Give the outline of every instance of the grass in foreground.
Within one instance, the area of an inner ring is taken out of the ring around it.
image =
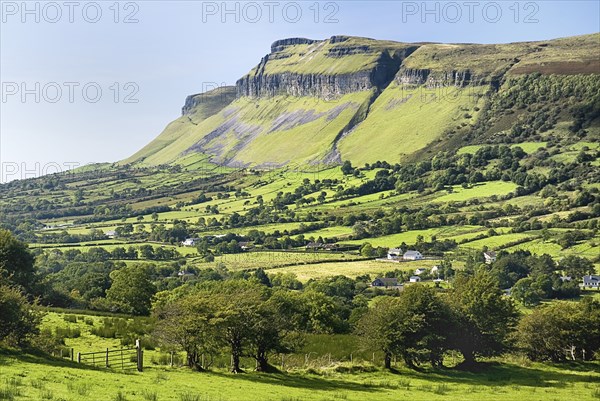
[[[397,400],[401,399],[422,400],[520,400],[594,400],[600,398],[600,367],[599,363],[575,364],[562,366],[535,364],[526,367],[511,363],[488,363],[483,373],[468,373],[450,369],[446,370],[416,372],[401,368],[394,374],[369,366],[337,365],[317,371],[268,374],[251,373],[234,375],[221,371],[199,373],[183,368],[148,368],[142,373],[127,374],[88,368],[60,360],[47,359],[37,356],[6,352],[0,353],[0,394],[4,399],[33,400],[205,400],[262,400],[284,401],[317,400]]]

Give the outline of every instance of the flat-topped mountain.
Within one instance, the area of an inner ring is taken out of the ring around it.
[[[581,118],[584,126],[596,127],[597,96],[600,90],[600,33],[545,41],[486,45],[472,44],[404,43],[346,36],[334,36],[325,40],[294,38],[275,41],[267,55],[232,87],[225,87],[187,98],[180,118],[169,124],[155,140],[123,162],[145,165],[170,164],[199,157],[208,158],[217,164],[243,166],[279,166],[292,163],[304,165],[335,164],[347,159],[359,164],[382,160],[396,162],[421,158],[427,153],[485,141],[506,142],[524,141]],[[543,128],[531,123],[537,118],[546,120]],[[593,110],[582,117],[577,113],[580,108]],[[565,96],[569,98],[569,107],[564,107]]]

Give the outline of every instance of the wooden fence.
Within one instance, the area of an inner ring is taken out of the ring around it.
[[[140,344],[140,340],[136,340],[135,347],[115,349],[107,349],[104,351],[83,353],[77,352],[77,362],[92,366],[125,370],[132,370],[136,369],[139,373],[143,371],[143,350]]]

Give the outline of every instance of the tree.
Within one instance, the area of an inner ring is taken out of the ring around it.
[[[549,360],[555,362],[565,361],[568,357],[564,350],[569,350],[570,359],[574,360],[579,358],[587,360],[591,359],[600,348],[600,302],[587,298],[580,303],[564,302],[555,302],[545,306],[535,308],[532,313],[524,317],[519,323],[517,336],[519,345],[525,352],[529,359],[536,361],[542,361]]]
[[[439,297],[434,288],[422,285],[413,285],[406,288],[400,296],[400,305],[406,317],[404,327],[409,329],[402,333],[403,341],[400,345],[400,354],[407,365],[411,367],[427,361],[434,367],[442,367],[443,355],[447,348],[448,343],[447,334],[452,323],[449,307]]]
[[[29,251],[27,245],[19,240],[9,231],[0,229],[0,283],[4,282],[5,284],[22,286],[29,294],[32,291],[35,281],[34,257]]]
[[[216,353],[216,348],[214,328],[210,323],[215,313],[214,309],[215,305],[210,300],[210,294],[206,293],[186,296],[163,305],[157,305],[152,312],[157,321],[154,334],[162,344],[168,347],[179,347],[186,352],[187,367],[198,369],[205,369],[209,366],[201,366],[201,355],[205,353],[209,355]]]
[[[267,299],[265,287],[245,281],[228,281],[212,292],[211,300],[218,306],[215,311],[215,315],[211,322],[219,334],[219,338],[230,349],[232,360],[231,373],[241,373],[240,360],[250,340],[257,332],[257,326],[261,320],[260,305]]]
[[[250,327],[249,346],[251,356],[256,360],[256,371],[265,372],[269,370],[268,357],[268,353],[274,351],[280,353],[290,353],[302,343],[302,337],[296,332],[302,329],[299,318],[302,314],[302,304],[298,302],[299,298],[293,295],[288,291],[279,291],[275,294],[270,296],[268,300],[259,304],[258,317]]]
[[[356,332],[370,346],[382,351],[384,354],[384,363],[386,369],[391,369],[391,363],[392,357],[398,350],[402,341],[401,334],[402,329],[400,317],[404,315],[399,299],[391,297],[379,297],[374,300],[372,305],[358,322]]]
[[[509,336],[515,327],[518,315],[515,307],[511,299],[504,296],[498,285],[497,279],[484,269],[479,269],[473,277],[460,276],[455,279],[454,287],[448,299],[453,312],[454,330],[450,338],[452,346],[463,354],[466,366],[474,364],[477,356],[492,356],[501,354],[506,351],[509,345]]]
[[[119,311],[126,313],[131,313],[137,315],[147,315],[150,310],[152,297],[156,292],[156,288],[149,278],[149,272],[147,267],[142,265],[133,265],[124,267],[111,273],[112,283],[106,294],[107,301],[114,304]]]
[[[344,161],[341,167],[341,170],[344,175],[349,175],[353,173],[354,172],[354,168],[349,160],[345,160],[347,161]]]
[[[536,287],[533,279],[529,277],[518,280],[512,288],[511,293],[514,299],[520,302],[526,306],[533,306],[539,304],[540,301],[543,295]]]
[[[33,310],[26,298],[20,289],[0,284],[0,341],[5,341],[12,345],[22,346],[28,343],[32,336],[39,332],[39,325],[41,321],[41,314]]]
[[[447,334],[451,323],[449,309],[433,288],[421,285],[414,285],[406,288],[399,297],[377,297],[373,304],[357,323],[357,332],[371,346],[375,346],[384,353],[384,362],[387,369],[391,369],[391,358],[393,354],[400,355],[408,366],[413,368],[417,365],[424,362],[430,362],[432,366],[441,366],[444,353],[448,346]]]
[[[559,267],[564,271],[565,275],[572,277],[573,280],[580,280],[585,275],[593,274],[594,270],[593,263],[589,260],[585,258],[580,257],[573,255],[568,255],[561,259],[559,263]]]
[[[376,252],[372,245],[369,243],[365,243],[361,246],[360,250],[361,256],[368,258],[372,258],[372,257],[376,256]]]

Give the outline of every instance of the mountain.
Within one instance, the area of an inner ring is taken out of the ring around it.
[[[325,40],[294,38],[275,41],[269,53],[235,85],[188,97],[182,110],[182,116],[168,125],[157,138],[122,163],[149,166],[210,159],[214,163],[229,166],[264,166],[340,164],[343,159],[357,164],[372,163],[378,160],[393,162],[415,160],[427,153],[455,149],[472,143],[527,141],[549,132],[556,136],[566,133],[560,130],[576,121],[597,136],[598,99],[600,68],[600,33],[588,35],[545,41],[489,45],[471,44],[405,43],[346,36],[334,36]],[[563,109],[565,96],[569,98],[568,109]],[[520,92],[528,94],[526,101]]]

